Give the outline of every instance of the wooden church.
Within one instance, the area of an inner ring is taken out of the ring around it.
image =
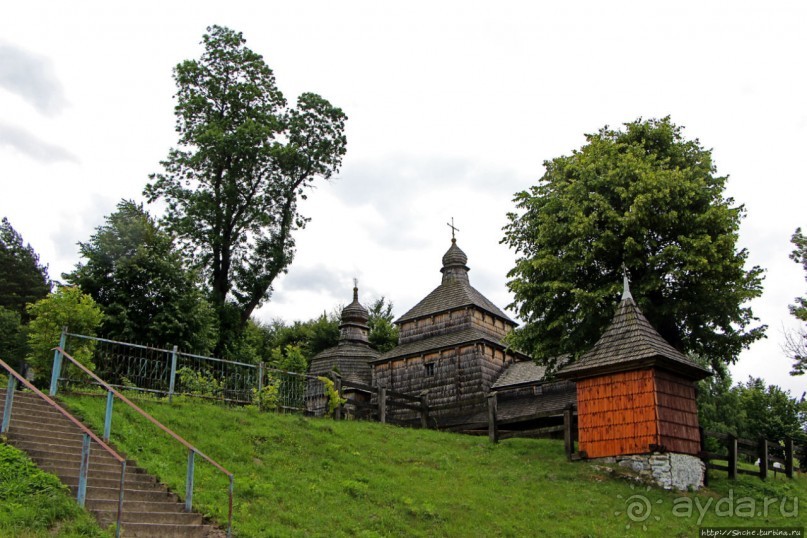
[[[409,394],[420,394],[425,392],[432,415],[440,425],[446,425],[449,417],[461,420],[484,409],[486,405],[484,400],[493,384],[507,365],[520,361],[530,361],[529,357],[508,348],[502,340],[517,324],[470,284],[467,255],[457,245],[456,238],[452,237],[451,245],[442,257],[441,282],[437,287],[395,322],[399,329],[399,345],[370,362],[373,374],[373,384],[394,391]]]

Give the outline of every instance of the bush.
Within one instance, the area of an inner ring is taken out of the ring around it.
[[[28,336],[29,352],[27,360],[34,369],[36,382],[41,382],[47,380],[52,369],[53,347],[58,345],[61,332],[64,327],[68,327],[71,332],[93,337],[102,320],[101,310],[91,297],[83,293],[76,287],[60,287],[55,293],[29,306],[27,310],[32,319],[30,323]],[[68,351],[80,363],[93,370],[92,357],[96,341],[85,339],[77,339]]]
[[[215,378],[212,374],[208,376],[203,373],[195,371],[188,367],[183,367],[178,372],[181,387],[180,392],[187,394],[206,396],[218,396],[221,392],[223,383]]]

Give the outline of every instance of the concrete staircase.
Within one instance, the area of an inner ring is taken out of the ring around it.
[[[12,417],[7,434],[8,443],[26,452],[40,468],[55,475],[76,494],[77,490],[83,434],[77,427],[36,395],[17,391],[12,405]],[[139,537],[180,538],[221,538],[227,535],[220,528],[204,524],[200,514],[184,512],[184,504],[153,477],[127,460],[122,518],[122,537],[127,538]],[[105,528],[116,523],[121,465],[93,441],[91,447],[85,506],[97,519],[101,527]],[[6,389],[0,389],[0,418],[5,404]]]

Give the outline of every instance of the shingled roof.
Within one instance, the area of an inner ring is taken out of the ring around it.
[[[443,266],[441,270],[443,277],[441,284],[430,293],[422,300],[398,319],[395,323],[400,324],[407,321],[448,311],[468,306],[475,306],[511,324],[516,325],[506,314],[474,288],[470,284],[468,277],[467,256],[456,244],[456,240],[452,238],[452,245],[442,258]]]
[[[309,372],[313,375],[325,375],[335,368],[339,369],[344,379],[364,383],[370,383],[372,374],[369,362],[379,357],[379,352],[371,348],[368,341],[368,310],[359,303],[357,283],[353,290],[353,301],[341,311],[340,335],[338,345],[322,351],[311,358]]]
[[[336,346],[325,350],[317,354],[311,360],[310,375],[326,375],[336,368],[340,371],[343,379],[363,383],[369,383],[372,375],[369,363],[378,358],[379,352],[363,344],[351,342],[341,342]]]
[[[497,380],[491,385],[491,389],[536,384],[543,382],[546,371],[546,367],[542,366],[531,360],[511,363],[499,376]]]
[[[557,373],[558,377],[570,379],[578,379],[616,372],[655,366],[676,372],[686,377],[696,380],[709,376],[710,372],[674,348],[654,329],[635,303],[627,285],[626,279],[625,292],[612,321],[597,343],[577,361],[560,369]]]

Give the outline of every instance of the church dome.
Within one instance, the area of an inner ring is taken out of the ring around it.
[[[442,263],[444,268],[452,266],[465,266],[468,260],[467,256],[457,245],[455,239],[452,239],[452,243],[450,247],[442,257]]]
[[[342,310],[341,316],[339,345],[349,342],[358,343],[368,345],[369,328],[368,324],[369,316],[368,310],[358,302],[358,288],[356,284],[353,290],[353,301]]]
[[[367,309],[358,302],[358,288],[354,286],[353,293],[354,291],[353,301],[342,310],[341,317],[342,322],[355,321],[366,323],[370,317]]]
[[[456,239],[452,238],[452,244],[443,256],[442,261],[443,266],[441,270],[443,274],[443,283],[447,283],[452,281],[468,283],[468,273],[469,269],[466,264],[468,259],[466,254],[457,246]]]

